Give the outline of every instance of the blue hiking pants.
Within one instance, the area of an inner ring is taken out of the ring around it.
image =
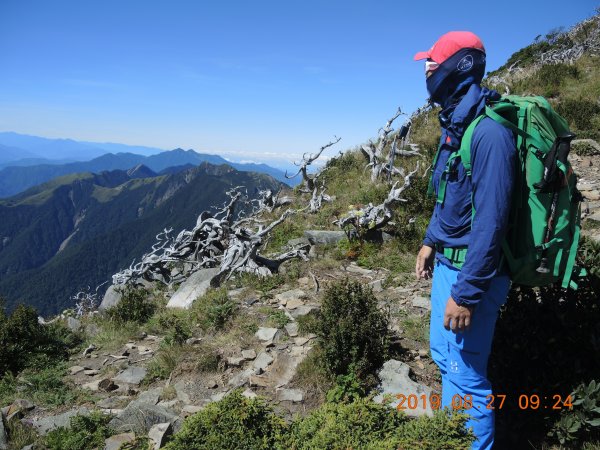
[[[477,438],[471,449],[491,449],[494,441],[494,410],[486,407],[490,402],[491,384],[487,378],[487,364],[491,349],[494,330],[499,308],[505,303],[510,286],[510,278],[504,275],[495,277],[492,281],[489,290],[484,293],[480,302],[473,311],[470,329],[464,332],[455,332],[445,329],[443,323],[445,310],[451,287],[455,283],[459,271],[453,267],[447,266],[437,261],[434,269],[431,299],[432,303],[430,333],[430,343],[432,358],[441,370],[442,384],[442,407],[455,405],[463,405],[471,417],[467,423],[467,427],[472,427]],[[472,399],[472,407],[467,403]]]

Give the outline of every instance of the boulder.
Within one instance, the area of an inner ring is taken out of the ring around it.
[[[107,290],[100,305],[98,309],[102,311],[108,309],[117,305],[121,301],[122,295],[120,291],[124,287],[119,285],[111,285]]]
[[[145,377],[147,373],[147,369],[140,367],[133,366],[126,369],[111,380],[117,383],[125,383],[135,385],[139,385]]]
[[[336,244],[341,241],[347,238],[345,231],[336,231],[314,230],[304,230],[304,237],[308,240],[311,245],[322,244]]]
[[[380,394],[373,398],[375,402],[382,403],[386,395],[391,395],[395,400],[390,406],[396,408],[400,402],[399,395],[406,399],[403,404],[405,413],[410,416],[417,417],[423,415],[432,416],[433,412],[429,401],[424,402],[420,400],[424,394],[428,401],[432,392],[430,387],[422,385],[410,379],[409,375],[410,367],[406,364],[400,361],[394,360],[389,360],[383,366],[379,374],[381,382],[378,388]],[[412,401],[415,397],[417,401]]]
[[[50,416],[34,420],[32,424],[39,434],[43,436],[55,429],[61,427],[68,427],[70,424],[70,419],[77,415],[89,415],[90,413],[89,409],[85,407],[81,407],[58,415]]]
[[[286,331],[290,337],[296,337],[298,334],[299,326],[297,322],[293,322],[286,324],[284,327]]]
[[[123,444],[127,444],[131,443],[135,441],[135,434],[130,432],[131,433],[125,433],[114,435],[110,437],[105,440],[105,445],[104,450],[116,450],[120,449]]]
[[[78,331],[81,327],[82,326],[81,321],[73,317],[67,317],[67,319],[66,324],[69,329],[73,331]]]
[[[268,366],[273,362],[273,357],[269,354],[265,352],[261,352],[256,358],[253,363],[253,366],[257,369],[261,371],[265,371]]]
[[[281,389],[277,391],[277,399],[280,401],[290,401],[294,403],[303,401],[303,397],[304,395],[302,390],[296,389]]]
[[[306,292],[300,289],[293,289],[277,294],[275,297],[278,303],[285,306],[289,303],[287,302],[295,301],[306,298]]]
[[[255,350],[251,349],[247,349],[249,350],[243,350],[242,353],[242,357],[246,360],[251,360],[255,359],[257,355],[256,354]]]
[[[173,432],[173,428],[170,423],[166,422],[167,423],[162,423],[153,425],[150,429],[148,433],[148,437],[152,446],[153,450],[158,450],[164,446],[172,434]]]
[[[273,341],[278,333],[279,329],[275,328],[261,327],[260,326],[258,330],[255,334],[255,335],[259,340],[264,341]]]
[[[431,310],[431,302],[430,298],[425,297],[421,296],[414,296],[412,300],[412,305],[413,307],[417,307],[429,310]]]
[[[166,306],[172,308],[178,308],[189,309],[197,298],[203,296],[210,287],[210,282],[219,272],[220,268],[212,268],[208,269],[201,269],[191,275],[179,288],[173,295]]]
[[[122,432],[131,431],[142,434],[146,434],[151,429],[153,425],[170,422],[174,427],[176,431],[181,424],[180,419],[174,412],[158,405],[147,404],[135,401],[130,403],[119,415],[110,421],[109,426],[118,431]]]

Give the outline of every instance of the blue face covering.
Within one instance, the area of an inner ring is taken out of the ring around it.
[[[428,77],[426,81],[427,87],[431,100],[445,108],[449,106],[467,91],[470,85],[474,84],[479,84],[483,78],[485,70],[485,53],[476,49],[469,48],[460,50],[445,61]]]

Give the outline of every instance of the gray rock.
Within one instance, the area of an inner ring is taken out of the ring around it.
[[[277,399],[280,401],[303,402],[303,391],[296,389],[281,389],[277,391]]]
[[[295,289],[287,291],[277,294],[275,297],[278,303],[285,306],[289,302],[301,299],[306,298],[306,292],[300,289]]]
[[[240,367],[245,360],[246,359],[242,356],[243,357],[231,357],[227,358],[227,365],[229,366],[236,367]]]
[[[293,322],[286,324],[284,327],[286,331],[290,337],[295,337],[299,334],[298,333],[299,326],[297,322]]]
[[[290,311],[291,316],[295,319],[299,317],[307,315],[313,311],[317,310],[320,308],[316,305],[302,305]]]
[[[304,230],[304,237],[308,240],[311,245],[322,244],[336,244],[341,241],[347,238],[345,231],[335,231],[313,230]]]
[[[100,372],[99,370],[95,369],[86,369],[82,372],[87,376],[94,376],[99,374]]]
[[[99,408],[108,409],[120,409],[124,407],[129,401],[129,396],[118,396],[116,397],[108,397],[97,402],[96,404]]]
[[[253,366],[257,369],[264,371],[273,361],[274,360],[272,356],[265,352],[261,352],[256,358],[254,361]]]
[[[108,309],[115,306],[120,302],[122,297],[121,290],[124,286],[115,285],[111,285],[107,290],[100,305],[98,309],[101,311]]]
[[[73,317],[67,317],[67,319],[66,324],[69,329],[73,331],[78,331],[81,327],[81,321]]]
[[[86,370],[86,367],[76,365],[69,368],[70,373],[71,375],[75,375]]]
[[[24,399],[15,399],[11,405],[11,411],[14,411],[13,412],[17,410],[22,411],[29,411],[35,408],[35,404],[32,402],[28,400]]]
[[[383,291],[383,281],[385,280],[376,280],[374,281],[369,283],[369,285],[375,293],[379,293]]]
[[[120,432],[133,431],[137,433],[144,434],[148,432],[153,425],[169,422],[174,426],[176,431],[180,425],[180,419],[175,413],[161,406],[148,404],[141,404],[134,401],[127,406],[119,415],[110,421],[109,426]]]
[[[370,276],[375,274],[374,270],[365,269],[353,263],[346,267],[346,271],[353,273],[354,273],[365,276]]]
[[[104,450],[117,450],[124,444],[130,443],[135,441],[135,434],[130,432],[131,433],[125,433],[114,435],[110,437],[105,440],[105,445]]]
[[[205,408],[203,406],[191,405],[187,405],[182,408],[181,414],[184,418],[197,413],[201,411],[201,410]]]
[[[310,245],[310,240],[305,237],[302,237],[298,238],[292,239],[287,242],[287,246],[291,248],[297,247]]]
[[[41,436],[45,436],[48,432],[60,427],[68,427],[70,423],[71,418],[77,415],[89,415],[90,411],[85,406],[77,409],[71,410],[61,414],[53,416],[49,416],[42,418],[33,421],[33,426]]]
[[[247,389],[242,392],[242,394],[243,396],[250,399],[252,398],[256,398],[257,396],[256,392],[255,394],[251,389]]]
[[[113,378],[113,381],[120,383],[125,383],[135,385],[139,385],[145,377],[147,373],[147,369],[140,367],[133,366],[128,368]]]
[[[192,402],[190,397],[185,390],[185,384],[182,380],[178,382],[174,383],[173,386],[175,388],[177,396],[177,399],[183,403],[184,405],[191,404]]]
[[[170,423],[167,422],[153,425],[150,429],[148,433],[148,437],[154,450],[158,450],[164,446],[173,433],[173,429]]]
[[[295,299],[288,301],[285,307],[289,310],[293,310],[305,305],[303,304],[305,304],[303,300],[299,299]]]
[[[0,414],[0,450],[8,450],[8,437],[4,427],[2,416]]]
[[[210,287],[210,282],[214,276],[218,274],[220,269],[218,268],[213,268],[209,269],[201,269],[191,275],[179,288],[173,295],[166,306],[172,308],[178,308],[189,309],[197,298],[205,294]]]
[[[255,351],[256,350],[250,349],[246,350],[243,350],[242,353],[242,357],[246,360],[253,360],[255,359],[257,355]]]
[[[277,328],[259,327],[258,331],[254,334],[259,340],[264,341],[270,341],[274,340],[274,339],[277,334],[279,330]]]
[[[374,398],[375,402],[382,403],[385,395],[391,395],[395,400],[399,394],[404,396],[408,399],[412,395],[417,397],[416,408],[412,408],[413,404],[411,401],[411,408],[407,407],[403,410],[407,415],[417,417],[423,415],[432,416],[433,414],[430,404],[427,402],[418,401],[423,394],[430,399],[431,392],[431,388],[417,383],[410,379],[409,374],[410,369],[408,365],[400,361],[394,360],[389,360],[383,366],[379,374],[381,383],[378,389],[380,394]],[[396,408],[400,402],[400,398],[389,404],[392,407]],[[408,405],[408,400],[403,405]]]
[[[254,374],[254,370],[249,368],[236,374],[228,380],[228,385],[234,388],[240,387],[246,384],[250,378]]]
[[[414,296],[412,300],[412,305],[413,307],[417,307],[429,310],[431,310],[431,302],[429,298],[421,296]]]

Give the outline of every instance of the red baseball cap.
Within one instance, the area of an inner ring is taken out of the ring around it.
[[[472,48],[480,50],[485,53],[485,49],[482,42],[478,36],[471,32],[465,31],[451,31],[440,37],[428,51],[419,52],[414,56],[414,60],[431,59],[439,64],[442,63],[453,55],[458,51],[465,48]]]

